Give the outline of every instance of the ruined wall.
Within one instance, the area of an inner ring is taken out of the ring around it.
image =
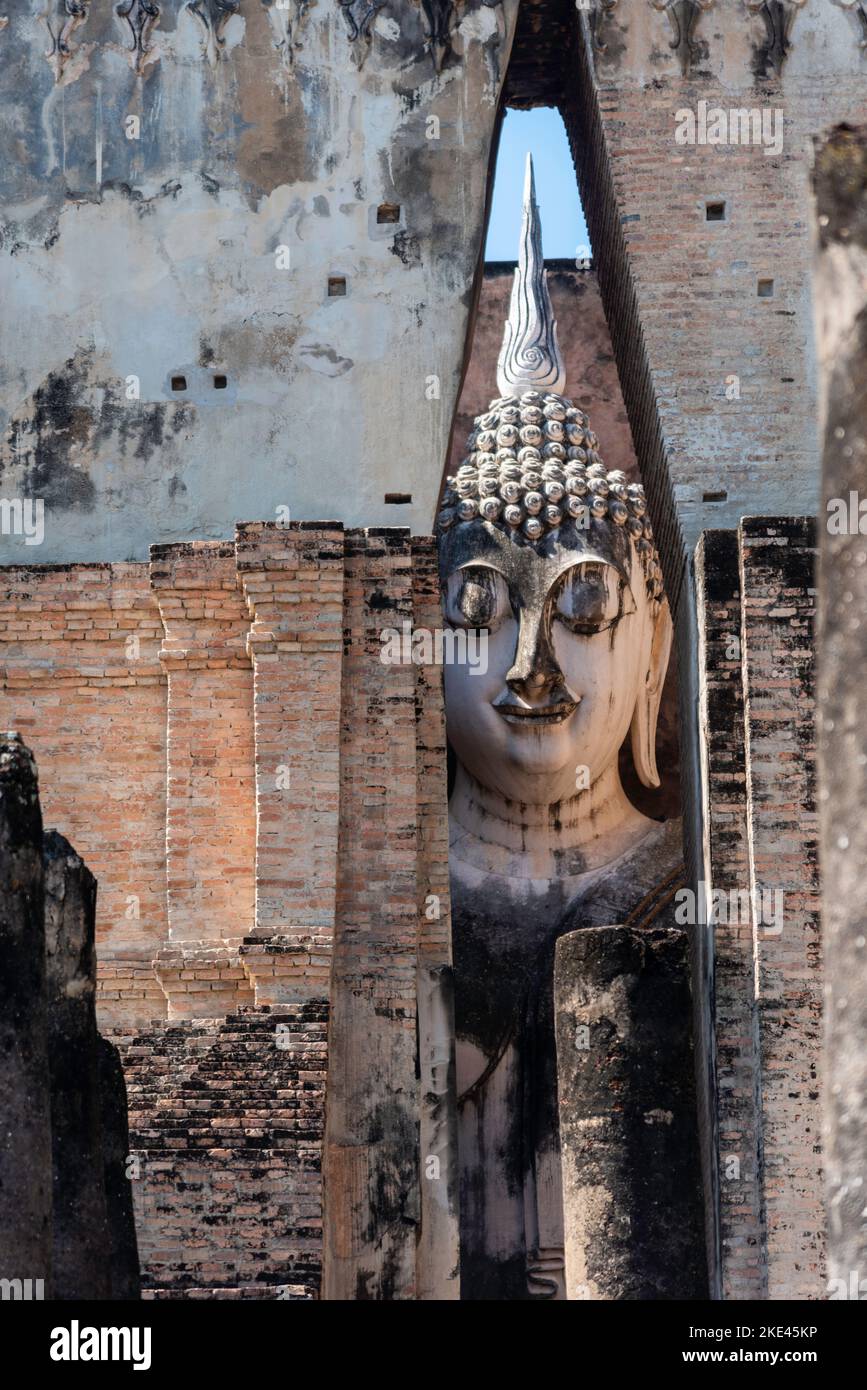
[[[162,632],[159,612],[150,590],[147,566],[118,564],[11,569],[3,570],[0,620],[0,723],[22,733],[42,767],[45,817],[79,848],[98,880],[97,939],[102,963],[99,990],[116,1003],[124,990],[124,1010],[138,1008],[142,1017],[156,1017],[164,1011],[164,1001],[149,966],[167,933],[165,858],[166,739],[166,686],[158,656]]]
[[[329,3],[162,5],[155,20],[135,4],[129,21],[102,0],[90,0],[71,21],[60,0],[14,12],[4,30],[0,93],[12,132],[12,154],[0,177],[4,318],[0,497],[44,499],[47,525],[39,560],[144,559],[149,542],[229,535],[236,516],[324,516],[333,497],[348,524],[402,521],[429,530],[456,399],[482,230],[490,149],[519,10],[517,0],[467,0],[450,5]],[[857,14],[838,5],[713,6],[693,16],[679,48],[666,10],[629,0],[580,16],[567,0],[525,0],[507,100],[564,105],[621,375],[634,345],[643,351],[687,550],[706,524],[732,525],[740,514],[813,508],[817,459],[807,218],[808,137],[831,121],[865,115],[865,60]],[[783,144],[677,144],[675,112],[707,106],[759,111]],[[642,409],[637,381],[624,388],[634,430]],[[561,41],[580,20],[583,43]],[[3,545],[22,550],[24,536],[7,535]],[[394,444],[383,448],[383,410]]]
[[[706,1152],[708,1188],[719,1193],[709,1212],[708,1246],[717,1294],[733,1300],[766,1297],[767,1279],[763,1242],[758,1105],[760,1064],[756,1012],[752,915],[715,923],[708,967],[707,1003],[702,1010],[711,1046],[702,1059],[707,1087],[713,1099],[713,1135]],[[745,752],[744,704],[740,649],[742,614],[738,537],[736,531],[705,532],[696,551],[696,582],[700,632],[700,709],[705,830],[701,870],[705,891],[740,892],[750,882]]]
[[[862,525],[867,437],[865,378],[867,374],[867,283],[858,271],[867,243],[867,129],[837,128],[816,155],[814,218],[817,231],[818,345],[822,374],[823,465],[820,554],[817,707],[819,715],[820,846],[823,876],[824,1028],[823,1068],[835,1080],[825,1091],[824,1134],[830,1289],[860,1298],[867,1251],[867,1210],[863,1201],[863,1171],[867,1137],[867,985],[863,963],[867,936],[864,920],[865,769],[867,765],[863,711],[865,556]],[[858,503],[859,524],[832,524],[842,499]]]
[[[761,1109],[767,1234],[769,1298],[815,1297],[824,1291],[824,1217],[821,1170],[821,1046],[822,964],[819,913],[818,838],[815,774],[814,624],[815,620],[815,529],[811,519],[789,518],[777,522],[748,518],[741,525],[740,563],[743,600],[743,641],[748,815],[752,890],[781,892],[785,906],[781,923],[768,924],[766,913],[755,932],[756,971],[761,1067]]]
[[[238,586],[233,542],[154,547],[149,575],[165,633],[159,656],[166,677],[167,715],[166,860],[168,917],[172,941],[241,939],[252,926],[254,907],[255,804],[253,777],[252,673],[246,647],[249,616]]]
[[[117,1034],[129,1093],[131,1173],[145,1297],[270,1298],[316,1298],[321,1282],[321,1145],[325,1103],[327,1007],[309,1003],[272,1011],[251,1009],[220,1019],[190,1021],[157,1029]]]
[[[434,653],[383,660],[385,630],[431,632],[441,623],[435,543],[400,529],[343,530],[338,522],[241,524],[234,541],[155,546],[150,564],[5,570],[0,645],[0,724],[24,720],[38,746],[57,821],[88,844],[101,868],[100,1017],[121,1046],[130,1092],[131,1145],[138,1158],[134,1189],[147,1296],[317,1297],[322,1277],[326,1041],[330,1050],[326,1286],[331,1297],[456,1297],[455,1173],[445,740],[441,670]],[[140,863],[150,864],[158,921],[113,915]],[[138,748],[159,750],[159,779],[137,773]]]
[[[0,735],[0,977],[2,1038],[0,1080],[5,1131],[0,1153],[0,1257],[4,1299],[107,1300],[139,1298],[139,1267],[126,1161],[129,1152],[126,1091],[116,1049],[96,1031],[95,879],[68,841],[53,830],[43,832],[35,761],[18,732]]]
[[[726,894],[713,925],[697,924],[695,931],[712,937],[710,1084],[714,1120],[713,1159],[719,1190],[716,1285],[723,1298],[817,1299],[824,1294],[825,1234],[822,1194],[820,1031],[822,1002],[822,966],[819,924],[814,690],[815,530],[805,518],[745,518],[737,533],[714,532],[704,536],[697,558],[701,652],[699,677],[706,830],[702,874],[710,917],[713,891]]]
[[[87,0],[71,14],[63,0],[13,6],[1,33],[0,99],[11,139],[0,177],[0,290],[5,308],[0,336],[0,497],[43,499],[46,531],[39,560],[142,560],[153,542],[230,537],[237,517],[322,517],[335,511],[349,524],[403,523],[430,530],[458,386],[484,218],[488,160],[518,0],[464,0],[457,6],[322,0],[236,0],[226,5],[170,0],[151,11],[135,2],[126,18],[110,0]],[[22,534],[1,537],[9,559],[32,560]],[[397,514],[385,494],[408,494],[414,501]]]

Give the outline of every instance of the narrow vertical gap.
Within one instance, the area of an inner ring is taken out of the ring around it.
[[[682,534],[676,509],[638,307],[637,294],[628,261],[606,140],[595,96],[592,62],[587,46],[591,41],[588,21],[581,21],[576,10],[570,7],[572,19],[566,42],[566,68],[570,75],[558,102],[566,128],[593,248],[595,266],[641,475],[646,490],[672,614],[676,619],[686,563]]]

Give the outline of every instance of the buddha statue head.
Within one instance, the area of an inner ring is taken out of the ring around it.
[[[565,379],[545,275],[531,161],[528,157],[521,250],[498,370],[499,396],[475,422],[463,465],[447,480],[437,524],[444,620],[452,628],[479,629],[486,643],[486,660],[477,670],[456,660],[444,668],[448,737],[459,764],[466,829],[512,850],[510,873],[577,872],[601,860],[589,844],[607,833],[612,851],[647,824],[630,805],[620,784],[617,755],[629,732],[636,773],[647,787],[659,785],[655,754],[656,723],[671,643],[671,622],[643,489],[604,465],[586,415],[565,396]],[[515,865],[524,846],[526,871]]]

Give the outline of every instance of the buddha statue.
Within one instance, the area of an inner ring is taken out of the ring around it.
[[[444,671],[447,727],[454,777],[449,801],[461,1184],[462,1297],[486,1299],[564,1298],[562,1213],[552,992],[554,945],[560,935],[586,926],[655,920],[680,878],[680,822],[651,820],[636,809],[620,784],[619,752],[628,736],[637,775],[648,788],[659,785],[655,754],[656,723],[671,644],[672,625],[643,489],[604,465],[586,415],[569,400],[545,274],[531,160],[528,156],[520,255],[497,375],[500,395],[475,422],[463,465],[447,480],[437,524],[444,621],[453,628],[480,631],[487,659],[479,668],[455,660]]]

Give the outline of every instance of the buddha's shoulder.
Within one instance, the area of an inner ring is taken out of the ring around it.
[[[675,894],[684,884],[682,824],[679,818],[662,822],[652,822],[646,835],[631,849],[593,876],[593,881],[581,886],[571,899],[563,916],[560,931],[587,927],[620,924],[642,927],[652,925],[674,925]]]

